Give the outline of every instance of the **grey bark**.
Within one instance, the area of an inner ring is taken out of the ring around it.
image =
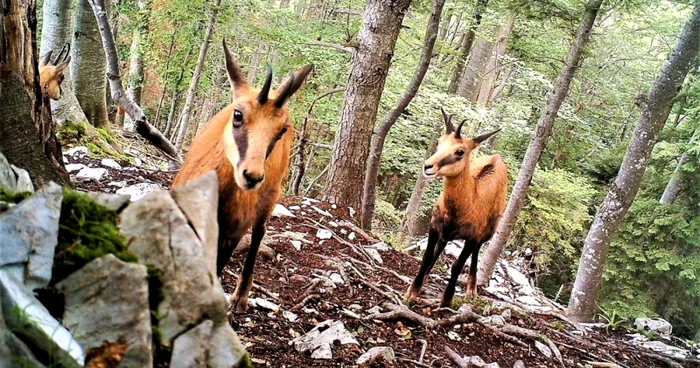
[[[381,0],[369,0],[363,19],[363,25],[360,31],[357,50],[354,54],[346,90],[342,115],[334,142],[326,186],[323,197],[327,201],[345,206],[359,208],[361,204],[361,193],[364,181],[364,172],[369,151],[370,141],[379,104],[403,18],[410,4],[410,0],[398,0],[389,2]]]
[[[290,0],[281,0],[280,3],[280,7],[281,9],[285,9],[289,8],[290,2]]]
[[[482,80],[484,75],[494,47],[494,43],[487,39],[483,38],[479,38],[471,53],[467,67],[463,69],[463,74],[458,84],[457,94],[473,102],[477,101],[478,95],[481,88]]]
[[[78,0],[77,6],[76,23],[73,42],[72,52],[71,73],[75,95],[88,121],[95,127],[108,127],[109,125],[105,92],[106,88],[106,60],[103,46],[95,16],[92,11],[91,0]],[[105,11],[110,12],[111,0],[106,0]]]
[[[170,63],[172,59],[172,54],[174,47],[175,43],[176,29],[172,32],[171,36],[169,50],[167,56],[166,66],[164,76],[165,74],[165,80],[163,84],[163,88],[156,112],[156,116],[154,120],[154,125],[160,128],[160,115],[161,111],[167,92],[168,80],[168,76],[170,69]],[[176,23],[176,27],[178,26]]]
[[[480,285],[487,284],[497,261],[513,229],[526,198],[533,175],[546,143],[550,136],[555,119],[562,104],[565,99],[575,72],[579,67],[582,52],[590,37],[590,33],[596,19],[603,0],[591,0],[587,3],[585,12],[573,44],[570,49],[562,71],[555,84],[555,88],[550,95],[544,112],[538,121],[537,126],[522,162],[518,178],[514,186],[506,209],[501,219],[496,232],[481,258],[477,279]]]
[[[650,160],[652,151],[659,138],[659,134],[668,118],[674,100],[700,49],[700,3],[696,3],[690,19],[686,24],[674,49],[668,56],[665,64],[648,94],[641,99],[641,116],[616,178],[597,213],[585,241],[578,272],[567,310],[567,315],[576,321],[590,321],[596,310],[596,302],[601,285],[610,243],[617,232],[625,215],[632,203],[641,184],[643,175]]]
[[[150,124],[142,109],[130,99],[127,96],[121,80],[121,76],[119,72],[119,62],[115,43],[109,23],[107,14],[105,10],[105,0],[90,0],[94,15],[99,25],[99,33],[105,48],[105,52],[107,59],[108,72],[107,76],[109,80],[112,99],[135,121],[136,131],[149,142],[169,156],[176,162],[182,162],[178,152],[166,137],[161,134],[157,129]]]
[[[460,50],[460,55],[452,75],[448,89],[448,93],[456,93],[460,78],[462,75],[466,61],[472,47],[475,36],[475,33],[481,22],[483,14],[485,11],[489,0],[477,0],[471,22],[462,42]]]
[[[476,102],[484,106],[489,106],[492,100],[493,94],[500,71],[501,62],[500,58],[504,56],[506,53],[507,44],[514,27],[515,21],[515,15],[511,15],[507,19],[505,23],[500,27],[496,33],[496,43],[491,54],[488,64],[486,66],[478,96]]]
[[[689,161],[689,154],[687,151],[682,154],[676,167],[660,199],[660,204],[673,204],[683,188],[683,166]],[[700,133],[700,129],[695,131],[689,142],[689,146],[692,147],[697,140]]]
[[[164,133],[165,136],[170,137],[173,132],[173,125],[175,118],[176,110],[179,104],[180,96],[180,92],[179,90],[186,70],[194,50],[194,46],[192,46],[189,51],[184,63],[181,67],[180,73],[177,80],[172,92],[171,102],[171,106],[169,112]]]
[[[412,79],[403,95],[394,108],[380,125],[373,140],[363,187],[361,222],[361,226],[366,229],[370,229],[376,202],[376,187],[382,152],[386,138],[390,130],[416,95],[428,70],[432,59],[434,46],[437,39],[441,16],[445,0],[434,0],[424,39],[422,55]]]
[[[138,24],[134,29],[132,41],[130,49],[130,61],[129,78],[127,92],[127,96],[140,106],[143,91],[144,77],[143,43],[148,31],[148,14],[150,2],[145,0],[138,0],[137,5],[141,19],[138,20]],[[133,132],[135,127],[134,121],[127,115],[124,119],[123,131]]]
[[[315,20],[320,19],[323,17],[324,11],[324,1],[322,0],[310,0],[310,2],[307,11],[307,18],[312,20],[317,19]]]
[[[296,5],[295,9],[297,14],[297,18],[300,19],[302,19],[303,15],[306,8],[306,0],[299,0]]]
[[[252,57],[250,62],[246,79],[250,84],[255,85],[257,78],[259,67],[261,61],[265,46],[266,44],[260,43]]]
[[[180,116],[180,127],[175,142],[175,149],[179,152],[181,151],[182,145],[189,122],[189,118],[193,105],[196,92],[197,91],[206,59],[206,56],[216,23],[217,16],[221,0],[215,0],[211,12],[208,22],[206,32],[200,48],[198,59],[190,84],[184,107]]]

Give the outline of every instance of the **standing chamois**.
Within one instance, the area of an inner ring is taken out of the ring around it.
[[[54,60],[51,60],[53,49],[40,58],[39,63],[40,82],[42,94],[56,101],[60,99],[62,95],[62,91],[61,84],[65,78],[63,74],[71,59],[70,52],[70,44],[66,43]]]
[[[252,285],[252,276],[257,252],[266,231],[266,224],[282,192],[282,182],[287,174],[292,143],[294,138],[294,126],[288,109],[284,104],[298,90],[314,65],[309,65],[295,71],[278,89],[271,91],[272,67],[269,68],[267,78],[261,90],[254,89],[245,79],[224,40],[223,44],[227,73],[232,89],[232,102],[209,121],[194,140],[181,170],[174,180],[173,185],[184,183],[198,177],[211,170],[216,170],[219,182],[219,196],[218,211],[219,237],[216,275],[220,275],[242,237],[252,228],[251,244],[236,289],[231,299],[235,313],[246,312],[249,291]]]
[[[466,120],[462,121],[455,130],[448,115],[442,110],[447,132],[439,140],[436,151],[424,164],[424,177],[431,178],[439,176],[444,178],[443,190],[434,207],[429,232],[427,245],[418,274],[409,288],[405,298],[408,302],[415,302],[429,273],[448,242],[457,239],[464,239],[464,246],[460,255],[451,268],[451,277],[441,300],[441,306],[447,307],[451,306],[457,280],[463,269],[467,259],[471,254],[471,264],[467,281],[466,297],[472,298],[477,296],[476,275],[479,251],[483,243],[491,238],[505,209],[508,180],[507,168],[499,155],[486,156],[472,159],[472,151],[500,130],[473,138],[462,138],[461,129]]]

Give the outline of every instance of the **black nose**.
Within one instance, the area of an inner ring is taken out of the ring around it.
[[[425,165],[424,168],[424,170],[428,170],[433,168],[435,166],[433,165]]]
[[[246,181],[248,187],[251,188],[255,187],[256,185],[264,179],[264,175],[256,176],[251,174],[246,171],[248,170],[243,170],[243,175]]]

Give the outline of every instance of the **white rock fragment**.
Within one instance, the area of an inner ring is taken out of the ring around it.
[[[638,329],[643,329],[652,331],[662,335],[670,335],[672,332],[672,325],[667,321],[661,318],[636,318],[634,322],[634,327]]]
[[[292,322],[296,321],[298,319],[298,315],[292,312],[288,311],[283,311],[282,316],[289,321]]]
[[[142,198],[147,195],[147,194],[160,189],[160,185],[153,183],[139,183],[133,185],[121,188],[116,191],[116,194],[125,195],[130,196],[130,200],[133,202],[138,200]]]
[[[300,206],[296,205],[292,206],[289,206],[289,209],[292,210],[300,210],[301,208]]]
[[[380,264],[383,264],[383,260],[381,256],[377,250],[373,248],[365,248],[365,250],[374,261]]]
[[[88,152],[88,148],[84,146],[77,146],[67,150],[64,154],[64,155],[81,157],[87,154]]]
[[[292,246],[293,246],[295,250],[299,251],[301,250],[302,242],[298,240],[291,240],[290,242]]]
[[[328,224],[333,227],[335,228],[339,227],[339,224],[334,221],[329,221]]]
[[[274,312],[278,312],[281,308],[276,304],[267,300],[260,298],[250,298],[248,301],[248,305],[254,307],[273,311]]]
[[[331,359],[332,355],[331,346],[337,342],[341,345],[350,344],[360,345],[357,341],[345,327],[342,321],[330,320],[326,320],[315,327],[304,335],[290,341],[289,344],[294,346],[297,352],[312,351],[311,357],[315,359]]]
[[[317,207],[312,205],[311,208],[313,209],[320,214],[325,216],[333,218],[333,215],[328,212]]]
[[[101,160],[101,165],[107,167],[114,169],[120,170],[122,169],[121,165],[114,160],[109,158],[105,158]]]
[[[276,204],[272,214],[272,216],[279,217],[296,217],[294,214],[281,204]]]
[[[356,234],[353,232],[352,232],[348,235],[348,239],[351,240],[355,240],[356,238]]]
[[[94,180],[98,181],[102,179],[107,172],[107,169],[101,168],[93,168],[85,167],[80,170],[76,175],[76,179],[81,180]]]
[[[65,167],[68,173],[78,172],[79,171],[85,168],[87,168],[87,166],[83,164],[66,164]]]
[[[349,212],[351,217],[355,217],[354,216],[356,212],[352,207],[348,207]]]
[[[551,358],[552,356],[552,352],[549,347],[539,341],[535,341],[535,347],[544,355],[548,358]]]
[[[345,284],[345,282],[341,275],[339,273],[335,273],[335,272],[329,275],[330,280],[334,283],[337,284]]]
[[[319,229],[316,234],[316,237],[323,240],[330,239],[332,236],[332,232],[328,230],[324,229]]]
[[[358,358],[356,362],[357,365],[366,364],[377,363],[382,361],[387,362],[391,362],[395,360],[395,355],[393,349],[390,347],[373,347],[365,353]]]

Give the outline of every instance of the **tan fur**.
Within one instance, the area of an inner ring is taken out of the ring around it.
[[[62,50],[55,61],[51,61],[51,51],[41,58],[39,66],[40,83],[42,94],[54,100],[60,100],[62,95],[61,84],[64,79],[63,73],[69,64],[71,59],[71,57],[66,54],[64,55],[65,48]],[[58,60],[59,57],[62,60]]]

